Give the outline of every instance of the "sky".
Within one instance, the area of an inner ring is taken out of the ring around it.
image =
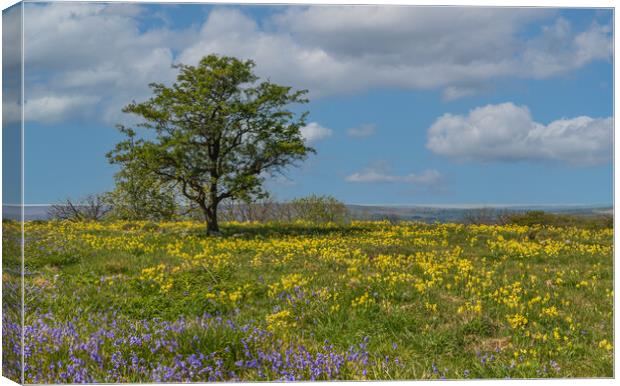
[[[317,152],[298,167],[265,182],[276,199],[285,200],[310,194],[329,194],[347,203],[408,205],[455,204],[611,204],[613,200],[613,35],[612,10],[590,9],[364,6],[221,6],[177,4],[28,3],[24,10],[25,204],[51,203],[113,189],[115,168],[104,156],[122,137],[114,125],[137,123],[120,111],[128,102],[148,99],[150,82],[172,83],[177,75],[172,63],[196,64],[201,57],[213,53],[255,60],[257,74],[274,82],[308,90],[310,102],[297,111],[309,110],[308,124],[301,132]]]

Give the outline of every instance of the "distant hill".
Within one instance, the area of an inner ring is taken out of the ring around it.
[[[420,221],[429,223],[438,222],[465,222],[470,216],[474,216],[482,212],[491,217],[496,217],[501,214],[512,213],[522,213],[527,211],[538,210],[556,214],[566,214],[582,216],[613,215],[613,207],[607,206],[565,205],[518,205],[468,206],[464,205],[428,206],[414,206],[346,205],[353,218],[373,220],[399,220]]]

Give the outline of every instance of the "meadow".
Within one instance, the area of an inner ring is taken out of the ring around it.
[[[605,227],[592,228],[542,225],[484,225],[358,222],[341,225],[298,222],[289,224],[223,223],[221,237],[205,236],[203,222],[103,222],[33,221],[25,223],[25,382],[30,383],[237,381],[242,380],[349,380],[599,377],[613,377],[613,229]],[[3,323],[3,375],[19,379],[19,323],[6,308]],[[15,244],[18,224],[5,222],[3,237],[6,268],[19,257]],[[3,283],[7,299],[17,294],[19,281],[14,270],[4,270]]]

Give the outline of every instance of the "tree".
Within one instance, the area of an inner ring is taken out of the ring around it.
[[[262,184],[266,175],[283,172],[286,167],[304,159],[313,149],[306,145],[300,131],[305,124],[306,112],[298,115],[286,108],[291,104],[308,102],[304,96],[307,91],[294,91],[288,87],[261,80],[253,72],[254,64],[251,60],[241,61],[232,57],[209,55],[202,59],[197,66],[180,64],[175,66],[179,71],[176,82],[170,87],[157,83],[150,84],[154,96],[142,103],[132,102],[122,110],[140,117],[142,121],[137,127],[153,133],[149,138],[139,138],[135,129],[119,125],[118,129],[128,137],[107,154],[110,162],[124,166],[135,163],[142,169],[157,176],[162,183],[168,183],[177,188],[184,197],[201,209],[209,233],[218,233],[217,211],[219,202],[229,198],[246,200],[264,197]]]
[[[103,195],[95,194],[93,195],[89,195],[82,199],[76,202],[69,198],[62,204],[52,205],[48,211],[48,215],[54,219],[74,221],[96,221],[100,220],[108,213],[110,208],[106,204]]]

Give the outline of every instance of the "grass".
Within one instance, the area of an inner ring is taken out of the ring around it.
[[[298,223],[290,224],[224,224],[222,237],[203,236],[203,224],[187,222],[158,223],[140,222],[91,223],[31,222],[26,224],[26,382],[115,382],[307,379],[380,379],[592,377],[613,377],[613,274],[612,229],[604,226],[482,225],[356,222],[347,225]],[[5,311],[4,353],[3,373],[19,378],[16,335],[21,331],[13,313]],[[15,224],[4,223],[5,268],[20,254],[10,245]],[[5,272],[3,280],[5,294],[15,290],[15,276]]]

